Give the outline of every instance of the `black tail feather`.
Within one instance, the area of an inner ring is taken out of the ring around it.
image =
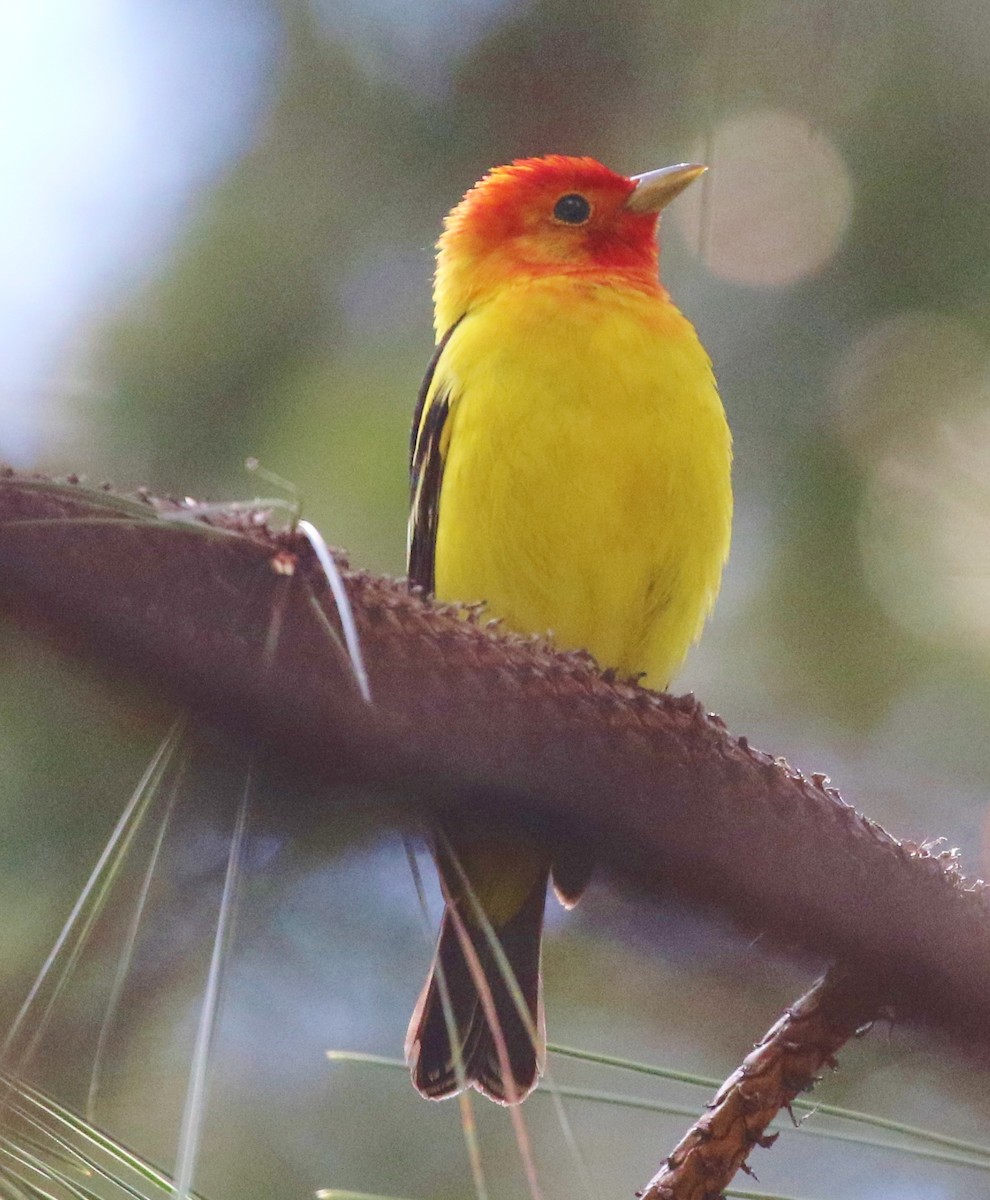
[[[460,1091],[450,1034],[442,1000],[439,966],[445,983],[462,1062],[464,1081],[500,1104],[519,1102],[533,1089],[542,1071],[545,1055],[545,1039],[540,980],[540,945],[547,880],[543,875],[517,914],[502,928],[495,931],[529,1013],[529,1023],[523,1021],[485,932],[461,909],[461,930],[469,937],[489,987],[510,1070],[511,1084],[504,1078],[496,1038],[488,1022],[455,922],[445,910],[433,966],[412,1018],[406,1040],[406,1054],[415,1087],[425,1096],[439,1100]]]

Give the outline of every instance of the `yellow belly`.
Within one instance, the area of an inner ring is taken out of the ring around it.
[[[481,601],[512,630],[550,635],[559,647],[589,650],[600,664],[629,674],[644,673],[651,686],[665,687],[698,634],[715,598],[729,544],[732,503],[730,480],[731,440],[707,357],[691,326],[670,303],[656,296],[558,278],[510,290],[472,313],[457,328],[439,364],[434,389],[450,389],[453,398],[438,521],[435,560],[436,595],[443,600]]]

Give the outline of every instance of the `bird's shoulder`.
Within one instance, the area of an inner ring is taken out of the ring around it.
[[[433,593],[435,580],[434,564],[439,502],[450,430],[449,419],[454,398],[453,389],[443,366],[444,354],[462,319],[458,319],[439,339],[424,376],[418,395],[411,426],[409,463],[411,499],[407,543],[407,568],[410,583]]]

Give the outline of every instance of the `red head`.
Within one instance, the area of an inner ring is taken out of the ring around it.
[[[491,171],[477,183],[448,215],[439,245],[435,293],[438,333],[449,327],[469,306],[491,290],[525,278],[552,275],[621,277],[637,287],[658,288],[658,250],[656,234],[660,208],[705,169],[701,167],[680,166],[638,177],[622,177],[591,158],[555,156],[519,160]]]

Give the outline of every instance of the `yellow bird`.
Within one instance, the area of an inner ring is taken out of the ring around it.
[[[438,248],[434,293],[437,346],[421,390],[412,428],[409,579],[442,600],[479,601],[510,630],[549,635],[560,648],[589,650],[599,663],[662,689],[668,685],[712,608],[728,552],[732,513],[731,438],[707,353],[659,280],[657,229],[660,210],[705,169],[686,164],[625,178],[590,158],[553,156],[516,161],[487,173],[448,215]],[[411,1021],[405,1049],[415,1087],[437,1100],[459,1091],[459,1078],[500,1103],[517,1103],[536,1085],[545,1054],[540,977],[540,940],[548,877],[565,905],[577,902],[591,865],[501,822],[496,811],[480,822],[447,819],[438,829],[434,849],[446,905],[434,964]],[[516,981],[507,983],[491,941],[496,935]]]

